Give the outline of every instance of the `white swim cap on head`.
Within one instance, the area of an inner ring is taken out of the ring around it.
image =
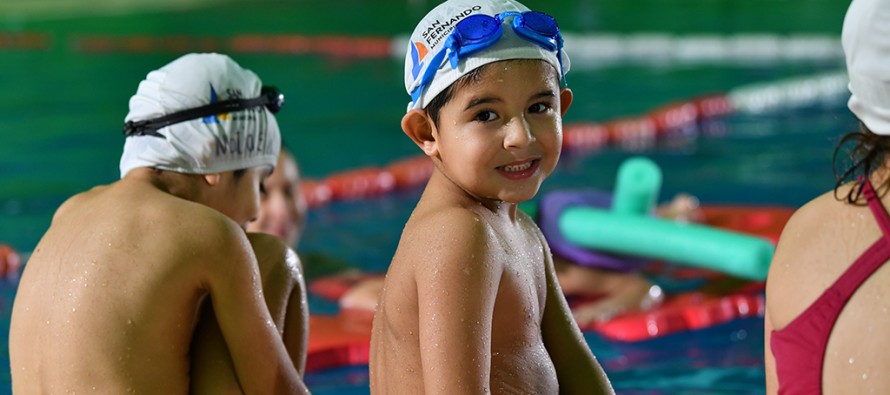
[[[405,86],[409,96],[421,84],[428,67],[438,67],[434,77],[421,91],[417,100],[409,103],[408,110],[425,107],[440,93],[453,83],[472,70],[492,62],[511,59],[541,59],[553,65],[558,72],[568,73],[570,66],[569,57],[563,48],[561,63],[556,51],[549,50],[517,35],[511,27],[512,17],[507,17],[502,26],[503,32],[501,38],[491,46],[469,55],[459,61],[456,68],[451,67],[447,57],[441,64],[433,64],[432,60],[444,47],[456,24],[470,16],[479,14],[493,16],[505,12],[522,12],[530,10],[520,3],[512,0],[449,0],[432,9],[418,24],[410,37],[405,62]]]
[[[263,104],[238,111],[207,116],[176,123],[156,130],[158,135],[134,135],[126,138],[120,164],[121,178],[134,168],[149,167],[190,174],[207,174],[238,170],[259,166],[275,166],[281,143],[280,131],[274,116]],[[241,67],[226,55],[209,53],[205,54],[188,54],[148,74],[129,101],[129,112],[124,122],[151,120],[174,113],[232,99],[253,99],[261,96],[262,84],[256,74]]]
[[[853,0],[848,10],[843,24],[842,43],[845,52],[851,95],[848,104],[849,109],[875,134],[890,135],[890,0]]]

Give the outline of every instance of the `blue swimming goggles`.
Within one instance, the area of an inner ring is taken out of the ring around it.
[[[516,11],[505,11],[494,16],[479,14],[471,15],[457,23],[454,29],[443,45],[443,49],[432,58],[429,65],[423,75],[420,83],[411,93],[412,102],[417,103],[423,91],[431,81],[442,64],[447,54],[452,69],[456,69],[460,60],[471,54],[490,47],[500,39],[503,33],[502,24],[509,17],[513,17],[511,25],[515,33],[520,37],[556,54],[560,65],[560,73],[564,84],[565,72],[562,62],[562,50],[564,42],[555,19],[544,13],[533,11],[520,12]]]

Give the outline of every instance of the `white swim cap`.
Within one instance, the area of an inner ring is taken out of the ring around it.
[[[890,135],[890,0],[853,0],[848,10],[843,24],[842,43],[845,52],[851,95],[848,104],[849,109],[875,134]]]
[[[444,49],[444,45],[456,24],[470,16],[479,14],[492,16],[509,11],[523,12],[530,10],[520,3],[512,0],[451,0],[443,3],[433,9],[418,23],[409,40],[405,63],[405,87],[409,95],[419,86],[428,67],[439,67],[435,75],[420,94],[418,99],[409,103],[408,110],[416,108],[425,108],[436,96],[461,77],[474,69],[493,62],[511,59],[541,59],[553,65],[558,72],[568,73],[570,66],[569,58],[564,49],[561,51],[562,62],[558,59],[556,51],[548,50],[526,39],[519,37],[510,26],[512,18],[508,17],[502,24],[503,33],[500,39],[491,46],[460,60],[456,68],[452,68],[447,58],[442,64],[431,64],[432,58]]]
[[[149,167],[190,174],[207,174],[238,170],[259,166],[275,166],[281,143],[280,131],[274,115],[261,104],[250,108],[183,121],[158,129],[157,135],[134,135],[126,138],[120,164],[121,178],[134,168]],[[149,74],[139,85],[136,94],[131,97],[125,123],[151,120],[178,112],[232,99],[253,99],[261,96],[262,83],[256,74],[241,67],[228,56],[210,53],[185,55]]]

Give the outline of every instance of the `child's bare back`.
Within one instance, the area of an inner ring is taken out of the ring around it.
[[[507,206],[490,208],[468,199],[457,204],[420,204],[406,226],[399,246],[387,275],[386,284],[374,322],[372,388],[381,393],[433,393],[481,393],[485,392],[556,393],[558,388],[554,366],[544,345],[541,324],[547,296],[547,253],[540,235],[531,219],[520,212],[507,213]]]
[[[76,195],[62,204],[24,269],[13,307],[9,335],[12,384],[15,393],[189,393],[195,367],[213,369],[200,364],[203,355],[193,355],[193,339],[202,301],[214,315],[232,369],[220,372],[236,384],[233,389],[249,393],[308,393],[295,365],[303,365],[305,308],[301,302],[302,281],[286,246],[272,236],[247,236],[244,228],[257,214],[260,184],[275,166],[280,148],[280,132],[273,114],[281,104],[281,94],[263,88],[259,78],[223,54],[187,54],[148,74],[130,101],[130,112],[124,127],[125,141],[120,163],[121,180]],[[290,276],[267,282],[265,275],[277,269],[287,270]],[[290,322],[298,334],[293,336],[278,330]]]
[[[220,286],[214,272],[231,271],[239,274],[227,280],[240,283],[238,288],[249,289],[250,277],[256,277],[256,262],[250,262],[250,247],[240,228],[217,211],[196,203],[191,203],[141,184],[123,181],[111,187],[98,188],[69,200],[58,211],[49,230],[35,250],[22,277],[10,331],[11,357],[14,363],[14,390],[26,393],[77,392],[126,393],[130,392],[187,393],[189,381],[189,348],[199,303],[209,290],[206,286]],[[264,306],[261,299],[245,298],[242,303],[252,303],[258,308]]]

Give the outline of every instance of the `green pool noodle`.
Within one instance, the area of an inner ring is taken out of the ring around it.
[[[650,159],[638,156],[627,159],[619,166],[613,196],[612,211],[615,213],[641,215],[648,215],[654,210],[662,182],[662,172],[656,163]]]
[[[589,207],[569,207],[559,217],[559,229],[568,241],[582,247],[603,251],[663,260],[679,264],[709,269],[752,280],[764,281],[775,248],[767,239],[695,224],[676,222],[652,217],[617,213]]]

